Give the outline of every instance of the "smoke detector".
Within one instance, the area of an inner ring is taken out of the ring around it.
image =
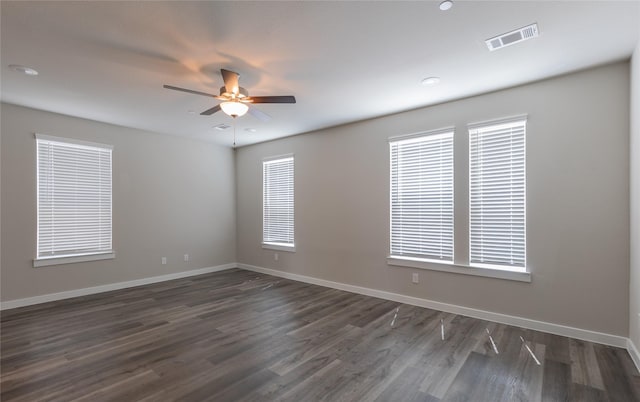
[[[514,30],[492,38],[486,40],[485,42],[489,50],[492,51],[524,41],[534,38],[539,36],[538,25],[535,23],[530,25]]]

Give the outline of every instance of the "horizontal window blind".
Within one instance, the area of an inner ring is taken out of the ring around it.
[[[525,165],[525,142],[526,120],[513,121],[470,127],[470,263],[478,265],[491,265],[524,269],[526,248],[525,241],[525,196],[526,192]]]
[[[290,246],[294,245],[294,157],[282,158],[263,162],[263,243]]]
[[[107,146],[97,146],[61,141],[52,140],[47,137],[38,137],[36,141],[37,145],[37,258],[61,257],[112,252],[112,149]]]
[[[453,131],[428,134],[423,136],[390,141],[391,185],[391,255],[447,261],[453,261]]]

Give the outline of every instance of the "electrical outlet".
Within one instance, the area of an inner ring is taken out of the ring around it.
[[[412,276],[412,283],[416,284],[419,283],[419,274],[417,273],[413,273]]]
[[[278,253],[274,253],[274,260],[277,261],[279,260],[279,255]]]
[[[166,265],[167,263],[167,259],[166,257],[162,257],[161,261],[162,265]]]
[[[188,262],[189,260],[189,254],[184,254],[184,262]]]

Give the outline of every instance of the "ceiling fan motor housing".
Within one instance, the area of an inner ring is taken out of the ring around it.
[[[226,88],[227,87],[224,86],[220,87],[220,96],[223,97],[231,99],[236,98],[242,99],[248,97],[248,92],[245,88],[241,87],[238,87],[238,93],[236,94],[231,93],[227,92]]]

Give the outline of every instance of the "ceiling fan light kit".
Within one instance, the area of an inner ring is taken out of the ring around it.
[[[220,107],[224,113],[234,118],[243,116],[248,112],[249,106],[239,101],[235,100],[233,101],[227,101],[220,103]]]

